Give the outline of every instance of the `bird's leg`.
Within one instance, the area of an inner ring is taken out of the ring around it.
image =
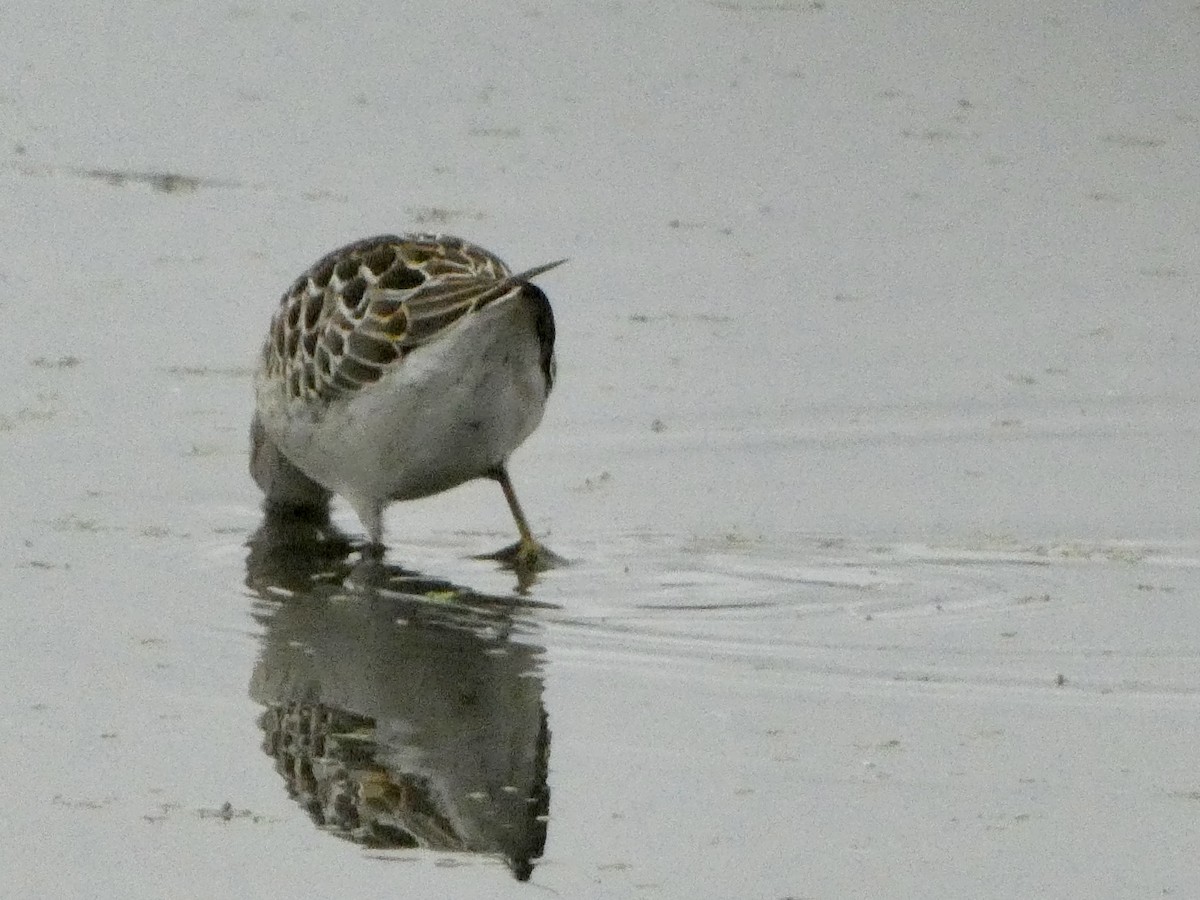
[[[526,519],[505,466],[501,465],[495,471],[492,476],[500,485],[515,521],[520,537],[520,542],[523,548],[536,547],[536,541]]]
[[[368,533],[368,542],[362,549],[363,556],[381,559],[384,553],[382,517],[383,505],[376,501],[365,498],[347,498],[357,514]]]
[[[539,571],[563,564],[564,560],[540,544],[534,537],[521,507],[505,465],[502,463],[486,474],[499,483],[506,499],[518,530],[520,538],[518,542],[486,557],[500,561],[515,569],[527,571]]]

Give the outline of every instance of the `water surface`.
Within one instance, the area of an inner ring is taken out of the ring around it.
[[[831,3],[537,4],[408,10],[403,23],[354,11],[64,3],[0,11],[12,58],[1,91],[0,303],[10,360],[0,414],[3,477],[0,761],[10,776],[0,823],[0,866],[12,897],[164,897],[415,894],[451,897],[1098,897],[1187,896],[1197,879],[1200,502],[1200,320],[1196,316],[1196,15],[1182,3],[1135,14],[1070,5],[860,9]],[[558,319],[560,380],[541,428],[513,458],[512,477],[538,533],[572,563],[527,585],[478,556],[512,541],[500,491],[484,482],[388,511],[386,558],[363,560],[358,522],[340,505],[328,529],[264,523],[245,465],[252,363],[278,294],[317,256],[355,236],[409,228],[462,233],[519,267],[570,256],[544,283]]]

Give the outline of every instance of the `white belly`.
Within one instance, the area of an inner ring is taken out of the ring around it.
[[[517,297],[470,316],[443,337],[416,349],[379,381],[322,408],[287,398],[280,384],[260,377],[256,385],[258,409],[264,428],[284,454],[311,479],[358,505],[425,497],[482,476],[501,463],[540,423],[547,386],[541,368],[540,347],[528,306]]]

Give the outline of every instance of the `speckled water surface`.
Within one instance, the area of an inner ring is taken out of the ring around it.
[[[8,775],[0,827],[5,897],[319,896],[752,898],[1189,896],[1200,877],[1200,531],[1199,281],[1200,14],[1186,2],[1125,10],[1099,4],[551,3],[398,6],[86,4],[59,2],[0,10],[8,64],[0,80],[0,308],[9,360],[0,416],[3,470],[0,761]],[[512,540],[511,520],[494,484],[475,484],[387,512],[388,556],[364,561],[358,520],[340,505],[331,524],[264,522],[246,465],[253,360],[280,292],[322,252],[356,237],[393,230],[448,231],[481,243],[518,268],[569,256],[545,283],[558,321],[559,381],[541,428],[512,459],[511,474],[538,535],[572,563],[527,585],[478,556]]]

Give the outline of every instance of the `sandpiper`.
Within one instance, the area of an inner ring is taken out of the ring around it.
[[[563,259],[515,274],[495,255],[462,239],[442,234],[381,235],[357,241],[325,255],[291,284],[275,311],[255,378],[256,409],[251,428],[251,471],[270,509],[323,513],[335,493],[353,506],[377,550],[383,543],[382,511],[390,502],[426,497],[479,477],[499,482],[519,530],[520,541],[494,556],[522,568],[543,568],[554,558],[534,539],[507,472],[507,458],[538,426],[555,376],[553,311],[545,294],[530,281]]]

